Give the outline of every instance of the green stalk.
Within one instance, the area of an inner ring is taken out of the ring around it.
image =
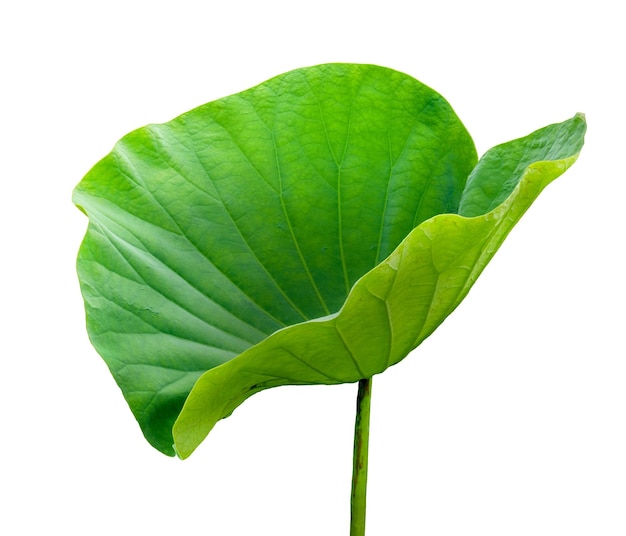
[[[368,454],[370,410],[372,378],[359,380],[355,425],[351,503],[351,515],[350,536],[365,536],[366,503],[367,471],[368,467]]]

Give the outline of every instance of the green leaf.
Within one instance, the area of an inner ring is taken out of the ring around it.
[[[354,382],[373,375],[400,361],[439,325],[460,302],[507,234],[545,185],[573,163],[581,147],[586,123],[580,115],[489,151],[477,165],[473,142],[447,102],[438,94],[407,75],[376,66],[332,64],[291,71],[244,92],[202,106],[163,125],[151,125],[128,134],[87,175],[75,190],[74,201],[89,217],[89,226],[77,260],[90,338],[107,363],[148,440],[162,452],[187,457],[215,425],[252,394],[277,385]]]

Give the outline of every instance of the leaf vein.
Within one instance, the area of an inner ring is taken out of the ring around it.
[[[335,323],[334,327],[342,344],[345,348],[361,378],[369,377],[364,374],[364,373],[360,366],[360,365],[353,352],[349,347],[339,327]]]
[[[140,175],[138,173],[136,179],[129,174],[123,171],[120,165],[119,169],[122,174],[129,180],[145,191],[159,207],[161,207],[178,230],[180,236],[184,237],[194,248],[199,254],[203,257],[217,270],[226,278],[253,304],[262,312],[271,319],[281,326],[287,325],[273,315],[257,302],[231,279],[224,271],[218,269],[214,262],[210,259],[202,249],[185,234],[180,226],[165,207],[154,195],[143,182],[139,180]],[[124,159],[132,168],[136,170],[132,161],[133,160],[124,154]],[[118,148],[117,157],[121,156],[124,152],[120,146]]]
[[[266,267],[260,260],[256,254],[237,223],[228,209],[221,194],[216,184],[203,161],[200,157],[195,146],[192,139],[192,145],[191,150],[194,156],[214,188],[217,199],[213,198],[206,190],[202,188],[193,181],[179,173],[180,176],[199,191],[205,193],[210,199],[219,201],[220,205],[232,223],[233,227],[257,264],[266,275],[286,301],[294,310],[298,314],[306,321],[307,317],[289,297],[276,280],[269,272]],[[235,143],[241,153],[247,160],[258,175],[262,178],[261,174],[245,155],[228,130],[216,121],[216,124],[223,128]],[[273,319],[278,321],[284,327],[286,324],[272,316]],[[265,313],[271,316],[263,307],[262,309]]]
[[[113,236],[131,248],[139,249],[127,240],[111,231],[106,231],[104,227],[101,229],[102,234],[117,251],[142,282],[167,300],[210,327],[242,341],[249,345],[254,344],[259,341],[246,339],[239,335],[224,329],[214,324],[199,316],[186,306],[167,295],[161,290],[151,284],[139,273],[135,267],[120,249],[113,239]],[[251,324],[242,319],[213,299],[205,294],[188,280],[182,276],[168,264],[149,250],[141,239],[134,233],[125,227],[126,231],[145,247],[141,251],[150,257],[177,277],[190,288],[195,291],[203,298],[220,309],[239,322],[251,328],[264,337],[267,335]],[[125,279],[132,281],[121,274],[112,270],[108,267],[101,265],[108,270]]]

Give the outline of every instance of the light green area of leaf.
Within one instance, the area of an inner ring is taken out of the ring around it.
[[[74,201],[89,217],[89,227],[77,260],[90,338],[107,363],[148,440],[162,452],[187,457],[215,425],[252,394],[277,385],[354,382],[380,372],[398,362],[431,333],[460,302],[505,237],[542,189],[573,163],[582,145],[585,125],[582,115],[490,150],[477,165],[473,142],[445,99],[409,76],[377,66],[333,64],[292,71],[244,92],[204,105],[164,125],[151,125],[128,134],[87,175],[75,190]]]

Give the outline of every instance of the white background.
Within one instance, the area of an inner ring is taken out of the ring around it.
[[[626,535],[626,354],[624,342],[624,101],[624,22],[611,1],[439,2],[219,2],[110,2],[21,2],[0,8],[0,90],[2,271],[0,533],[8,535],[66,534],[169,535],[347,535],[355,386],[279,388],[253,397],[221,424],[187,462],[164,457],[146,443],[105,366],[88,342],[73,261],[88,221],[70,202],[72,188],[124,133],[147,123],[166,121],[195,106],[244,89],[290,69],[331,61],[373,63],[404,71],[439,91],[449,100],[473,136],[480,154],[495,145],[584,111],[590,127],[580,161],[544,192],[507,240],[463,304],[436,333],[402,363],[374,379],[368,520],[368,536],[546,535]]]

